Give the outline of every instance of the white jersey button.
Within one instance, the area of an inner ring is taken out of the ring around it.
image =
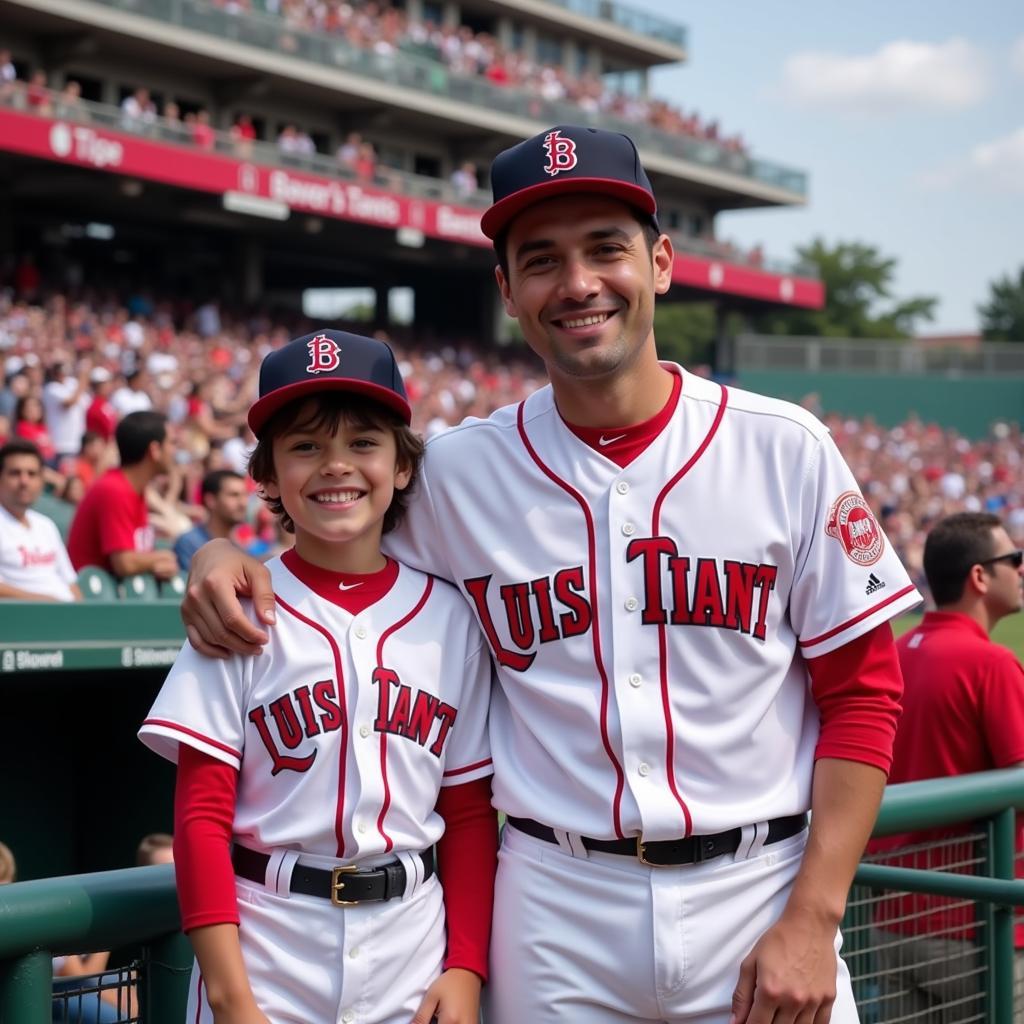
[[[636,526],[632,523],[625,523],[622,527],[622,533],[626,536],[631,536],[635,534],[636,530]]]
[[[637,673],[633,673],[628,676],[628,681],[631,687],[637,688],[641,686],[643,681],[642,676]]]
[[[362,725],[359,729],[359,733],[362,738],[366,738],[370,736],[371,731],[370,727],[366,725]]]
[[[637,610],[639,606],[638,600],[633,597],[629,597],[624,603],[625,610],[632,612]]]
[[[355,959],[359,957],[360,951],[359,947],[353,947],[350,951],[349,958]]]
[[[365,834],[367,827],[364,822],[358,822],[356,825],[356,831],[360,834]]]
[[[630,485],[624,481],[619,481],[616,485],[616,490],[620,495],[624,495],[628,493],[630,489]]]
[[[355,635],[358,639],[362,639],[366,638],[367,634],[366,628],[360,625],[356,627],[354,631]]]
[[[349,1010],[344,1012],[341,1018],[342,1024],[351,1024],[355,1019],[355,1015],[353,1011]]]
[[[638,767],[638,774],[643,777],[647,777],[650,772],[650,766],[645,762],[641,762]]]

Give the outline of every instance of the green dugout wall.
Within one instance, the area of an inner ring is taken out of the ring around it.
[[[118,602],[71,605],[0,602],[0,839],[10,846],[16,858],[20,880],[133,866],[137,843],[148,832],[172,830],[174,768],[142,746],[135,735],[185,637],[176,601]]]
[[[817,372],[739,368],[734,382],[741,388],[797,402],[810,393],[816,393],[823,410],[854,416],[873,416],[882,426],[894,426],[914,414],[924,421],[955,429],[972,440],[986,436],[996,421],[1024,423],[1024,376],[965,376],[895,375]]]

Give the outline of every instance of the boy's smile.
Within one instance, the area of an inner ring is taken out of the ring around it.
[[[409,485],[410,470],[397,467],[397,447],[393,432],[342,418],[335,434],[326,426],[306,426],[310,420],[303,410],[293,427],[273,440],[274,479],[264,486],[268,496],[279,499],[295,525],[296,552],[307,561],[334,571],[358,573],[374,572],[384,567],[385,560],[379,549],[384,519],[395,492]]]

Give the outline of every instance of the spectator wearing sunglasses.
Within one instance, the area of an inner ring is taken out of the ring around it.
[[[999,620],[1022,610],[1022,550],[1016,549],[997,516],[985,513],[958,513],[937,522],[926,539],[922,562],[937,610],[926,613],[921,624],[898,640],[897,648],[905,683],[902,715],[896,736],[890,784],[1024,765],[1024,671],[1013,652],[989,639]],[[879,977],[884,979],[882,1019],[934,1019],[929,1013],[955,1000],[964,1010],[981,1010],[984,949],[975,934],[973,905],[924,894],[910,894],[881,901],[875,913]],[[948,870],[970,862],[975,854],[970,840],[956,841],[965,830],[948,828],[891,837],[873,842],[871,853],[883,853],[923,842],[926,848],[885,859],[894,866]],[[1024,926],[1017,924],[1015,976],[1024,981]],[[1018,878],[1021,873],[1024,834],[1019,818],[1017,829]]]

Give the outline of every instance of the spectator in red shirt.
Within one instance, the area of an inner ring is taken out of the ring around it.
[[[192,141],[199,148],[205,150],[214,150],[216,138],[214,130],[210,123],[210,115],[206,109],[201,109],[196,112],[195,120],[191,127]]]
[[[251,156],[254,143],[257,137],[256,129],[249,114],[240,114],[233,125],[230,133],[236,154],[246,159]]]
[[[991,630],[1003,617],[1022,611],[1023,557],[996,516],[986,513],[958,513],[938,522],[929,533],[924,550],[924,569],[937,609],[926,614],[920,626],[901,637],[897,647],[904,678],[903,714],[897,731],[890,782],[899,783],[1024,765],[1024,670],[1011,651],[990,641]],[[982,1013],[983,947],[975,942],[973,906],[922,893],[884,899],[876,908],[878,975],[883,981],[883,1019],[939,1020],[940,1006],[960,1005],[966,1021],[972,1012]],[[871,853],[883,853],[922,843],[927,845],[917,853],[894,854],[885,861],[901,867],[971,871],[972,845],[963,826],[895,836],[873,842]],[[1018,980],[1024,978],[1024,929],[1017,927],[1016,973]],[[1017,849],[1024,849],[1022,830],[1018,824]]]
[[[16,406],[14,418],[14,434],[35,444],[47,464],[53,467],[56,455],[54,445],[44,420],[44,409],[40,398],[35,393],[29,393],[20,398]]]
[[[123,418],[114,433],[121,460],[120,467],[109,470],[93,485],[78,507],[70,528],[68,550],[76,570],[89,566],[98,566],[121,577],[150,572],[159,579],[169,579],[177,573],[177,560],[171,550],[154,550],[154,531],[150,525],[144,493],[148,484],[159,475],[169,471],[174,461],[174,444],[168,436],[165,415],[151,411],[139,411]]]
[[[103,367],[96,367],[91,371],[90,380],[93,390],[93,400],[86,412],[86,429],[102,438],[106,442],[112,441],[119,414],[110,401],[110,396],[113,391],[114,380],[111,373]]]

